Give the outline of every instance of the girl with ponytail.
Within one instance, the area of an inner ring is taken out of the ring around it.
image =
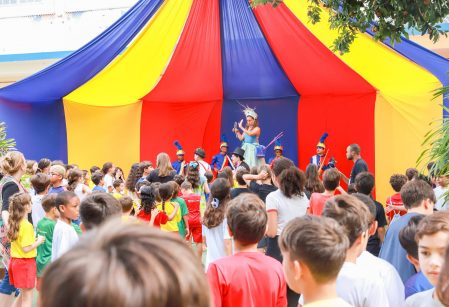
[[[168,218],[168,222],[160,227],[164,231],[178,233],[179,230],[178,225],[181,219],[181,212],[179,209],[179,204],[176,202],[172,202],[171,200],[174,192],[172,184],[169,182],[160,185],[158,190],[159,194],[160,201],[157,206],[158,210],[167,214]]]
[[[20,192],[9,198],[9,215],[7,235],[9,240],[11,240],[11,257],[8,268],[10,280],[13,286],[20,289],[20,294],[17,298],[16,304],[19,306],[32,306],[32,291],[36,283],[36,260],[37,252],[36,248],[45,241],[45,237],[39,236],[35,240],[34,233],[34,226],[26,219],[31,210],[31,197],[26,193]]]

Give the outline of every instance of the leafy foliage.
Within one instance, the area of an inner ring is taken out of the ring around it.
[[[6,132],[6,125],[4,122],[0,122],[0,156],[6,155],[5,154],[9,151],[15,149],[16,144],[14,139],[7,139]]]
[[[363,32],[369,29],[373,32],[375,40],[382,40],[389,38],[392,44],[401,41],[401,36],[408,37],[407,28],[415,28],[423,34],[429,34],[430,39],[435,42],[439,39],[441,35],[448,35],[438,24],[442,22],[445,17],[449,15],[449,0],[419,0],[415,1],[403,0],[308,0],[309,4],[307,9],[309,20],[313,23],[318,23],[321,19],[321,13],[323,8],[328,9],[330,14],[329,20],[331,28],[339,30],[339,35],[334,41],[331,47],[333,51],[337,51],[343,54],[349,52],[350,48],[358,33]],[[252,0],[252,6],[270,4],[275,7],[281,4],[283,0]]]

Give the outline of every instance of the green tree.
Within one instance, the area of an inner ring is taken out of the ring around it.
[[[16,143],[14,139],[7,139],[6,132],[6,125],[4,122],[0,122],[0,156],[6,155],[5,154],[9,151],[15,149]]]
[[[438,24],[442,22],[445,17],[449,15],[449,0],[419,0],[415,1],[403,0],[308,0],[309,4],[307,8],[309,18],[312,23],[316,23],[320,21],[322,8],[329,9],[330,16],[329,20],[331,28],[338,29],[339,35],[334,41],[331,47],[333,51],[337,51],[343,54],[349,52],[350,47],[358,33],[371,29],[376,40],[383,40],[389,37],[392,43],[401,42],[401,36],[408,37],[408,28],[415,28],[423,34],[428,34],[435,43],[441,35],[448,35]],[[252,5],[255,6],[263,4],[269,4],[275,7],[282,3],[284,0],[252,0]]]

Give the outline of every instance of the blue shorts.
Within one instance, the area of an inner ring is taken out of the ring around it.
[[[5,267],[5,274],[3,279],[0,283],[0,293],[7,295],[10,295],[15,292],[17,298],[19,291],[17,288],[10,284],[8,271]]]

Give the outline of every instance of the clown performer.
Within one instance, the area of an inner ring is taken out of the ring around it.
[[[220,148],[220,152],[214,156],[213,155],[212,161],[210,165],[212,170],[214,174],[214,179],[217,175],[217,174],[223,170],[223,168],[231,164],[229,155],[227,154],[228,150],[228,142],[226,136],[223,134],[221,138]]]
[[[186,164],[185,160],[184,159],[185,153],[180,143],[176,140],[174,143],[174,144],[177,149],[176,156],[177,154],[177,160],[172,163],[172,166],[174,170],[175,170],[177,174],[182,174],[184,168]]]
[[[258,116],[254,109],[247,107],[245,107],[244,111],[243,111],[246,117],[246,127],[243,126],[243,120],[240,121],[237,129],[237,124],[234,124],[233,132],[237,135],[236,136],[242,143],[241,149],[243,149],[245,153],[244,159],[247,164],[251,167],[260,165],[265,164],[264,158],[258,158],[256,155],[256,150],[259,145],[259,141],[261,130],[258,124]]]
[[[272,168],[275,161],[283,157],[283,147],[280,140],[276,140],[275,143],[274,150],[275,156],[269,160],[270,167]]]
[[[315,164],[318,168],[319,174],[330,168],[334,168],[335,166],[335,161],[333,157],[331,159],[329,156],[329,149],[326,150],[326,146],[324,142],[328,136],[328,132],[325,132],[321,137],[316,147],[316,152],[317,154],[311,157],[310,162],[311,164]]]

